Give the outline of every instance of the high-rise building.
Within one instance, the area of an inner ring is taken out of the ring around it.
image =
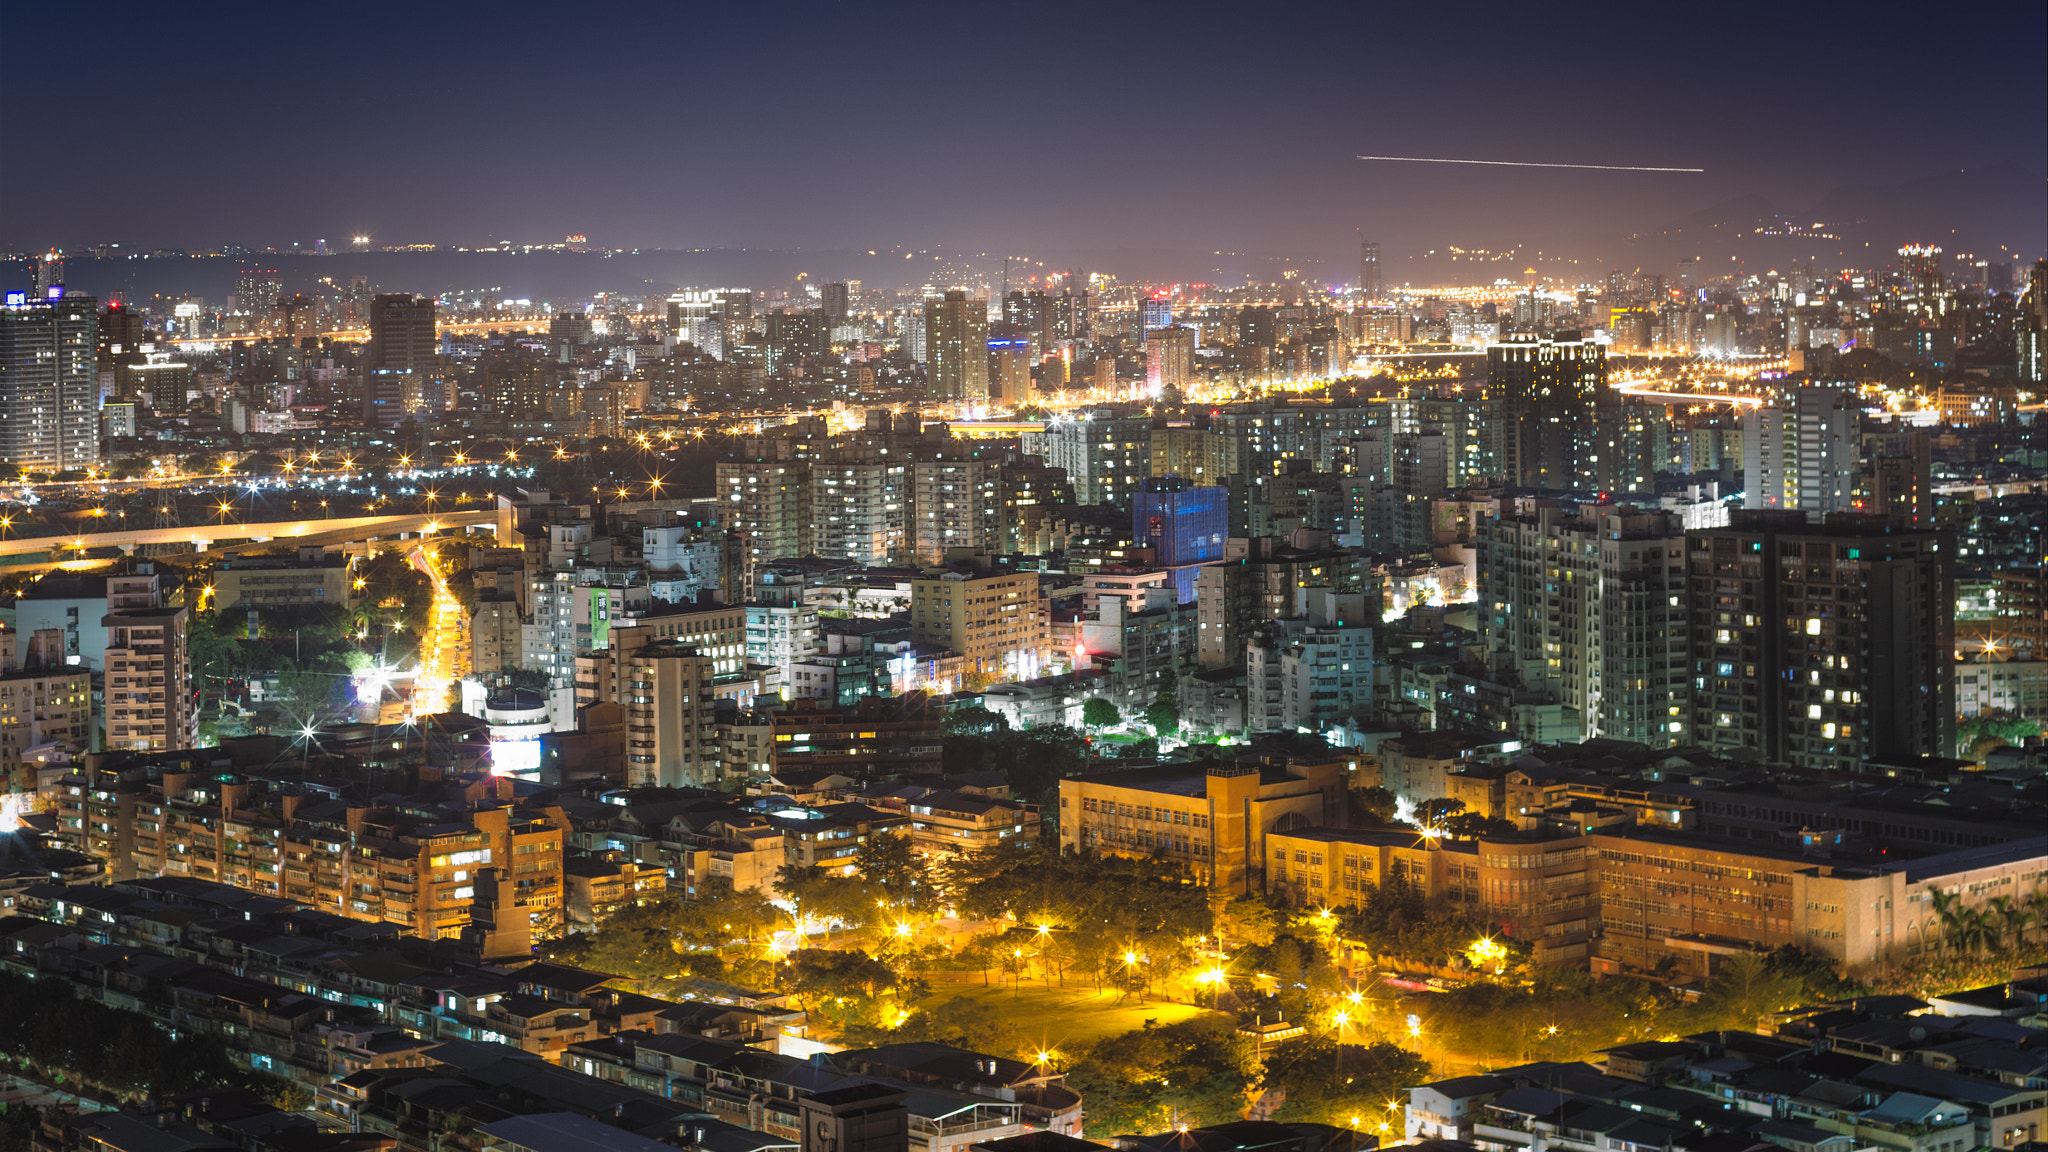
[[[624,709],[629,738],[626,751],[627,785],[634,787],[698,787],[717,784],[722,768],[713,704],[714,660],[695,646],[673,639],[644,644],[619,659],[619,701]]]
[[[933,399],[967,405],[980,405],[989,399],[987,310],[980,301],[969,299],[963,289],[948,289],[942,298],[925,301],[925,328],[928,392]]]
[[[1554,687],[1565,705],[1579,710],[1584,733],[1663,747],[1689,743],[1690,720],[1684,531],[1678,515],[1623,506],[1585,505],[1571,516],[1554,507],[1534,507],[1494,519],[1479,542],[1478,596],[1487,647],[1493,664],[1529,688]]]
[[[774,559],[806,555],[812,550],[810,465],[802,460],[757,459],[718,463],[716,467],[720,525],[743,540],[743,575],[750,584],[758,565]]]
[[[1380,244],[1371,240],[1362,240],[1360,247],[1360,272],[1358,289],[1361,300],[1367,302],[1375,301],[1383,298],[1382,277],[1380,263]]]
[[[1926,432],[1915,431],[1893,437],[1894,443],[1881,446],[1871,460],[1868,491],[1859,503],[1858,511],[1885,516],[1909,528],[1933,528],[1934,499],[1931,487],[1931,438]]]
[[[1149,478],[1132,498],[1132,538],[1136,545],[1157,549],[1160,564],[1170,567],[1221,560],[1227,532],[1229,488],[1221,486],[1201,486],[1177,475]]]
[[[821,309],[827,321],[833,325],[844,323],[850,314],[850,298],[849,285],[845,282],[828,282],[821,286]]]
[[[1744,748],[1795,767],[1854,770],[1871,762],[1893,763],[1954,754],[1952,538],[1945,532],[1908,529],[1879,516],[1835,514],[1822,525],[1811,525],[1802,511],[1737,509],[1728,528],[1691,531],[1687,540],[1695,742],[1706,746]]]
[[[1148,330],[1146,334],[1147,384],[1156,394],[1160,389],[1184,387],[1194,379],[1195,331],[1186,326],[1174,326],[1169,328]]]
[[[194,747],[197,739],[197,717],[189,684],[190,672],[186,608],[164,606],[154,574],[109,576],[107,586],[105,673],[105,730],[108,748],[154,751]]]
[[[1244,644],[1252,630],[1272,620],[1298,618],[1302,590],[1353,593],[1365,591],[1365,575],[1358,553],[1335,546],[1330,533],[1304,529],[1286,537],[1226,538],[1223,559],[1199,568],[1196,583],[1198,660],[1203,669],[1225,668],[1244,659]]]
[[[1024,451],[1043,457],[1047,464],[1064,470],[1074,486],[1075,498],[1082,504],[1124,504],[1151,473],[1150,419],[1142,416],[1122,416],[1106,411],[1088,411],[1060,417],[1041,432],[1024,434]]]
[[[25,471],[51,472],[92,467],[99,459],[97,302],[92,296],[67,294],[61,286],[53,286],[35,298],[24,292],[9,292],[0,308],[0,462]]]
[[[1858,445],[1860,402],[1852,389],[1816,385],[1799,388],[1790,405],[1758,406],[1742,412],[1743,462],[1746,489],[1743,507],[1753,509],[1797,509],[1817,523],[1831,512],[1850,510],[1858,477]]]
[[[1003,680],[1020,680],[1036,677],[1047,642],[1044,611],[1035,572],[999,571],[973,574],[952,571],[912,581],[912,637],[915,642],[941,645],[965,657],[968,672]]]
[[[944,562],[948,548],[973,548],[977,554],[992,554],[999,549],[998,463],[978,460],[922,461],[911,465],[910,507],[913,524],[911,544],[917,564],[934,565]]]
[[[50,289],[54,287],[61,287],[64,282],[64,258],[61,250],[52,248],[36,262],[35,294],[40,297],[47,296]]]
[[[776,311],[766,317],[764,330],[769,352],[768,370],[774,372],[802,364],[805,360],[824,356],[830,349],[830,324],[823,311],[811,309],[799,311]]]
[[[1029,401],[1031,388],[1030,340],[1022,337],[1000,336],[987,340],[988,366],[988,398],[993,403],[1015,406]]]
[[[370,341],[365,358],[365,369],[424,373],[433,367],[437,351],[436,304],[434,298],[407,294],[380,294],[373,296],[370,312]]]
[[[1904,311],[1936,319],[1947,311],[1949,294],[1943,268],[1944,252],[1940,245],[1909,244],[1898,249],[1899,264],[1898,295],[1900,306]]]
[[[250,318],[250,328],[259,329],[268,324],[270,317],[283,295],[281,278],[275,269],[245,269],[237,274],[235,307],[237,311]]]
[[[909,512],[908,464],[884,461],[856,463],[815,463],[811,466],[809,507],[811,538],[809,554],[850,560],[868,566],[885,566],[904,560]]]
[[[1396,398],[1389,406],[1394,433],[1437,431],[1443,436],[1444,490],[1458,490],[1501,477],[1503,448],[1502,402],[1486,398]]]
[[[1147,299],[1142,303],[1141,312],[1142,327],[1147,333],[1152,330],[1172,327],[1175,321],[1171,299],[1159,295]]]
[[[1596,407],[1608,394],[1608,370],[1603,346],[1584,333],[1574,331],[1553,336],[1512,338],[1489,346],[1487,398],[1503,401],[1503,471],[1510,484],[1559,490],[1596,488]]]

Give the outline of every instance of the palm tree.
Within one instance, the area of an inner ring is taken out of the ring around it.
[[[2022,945],[2029,916],[2029,910],[2008,895],[2001,895],[1988,901],[1986,911],[1982,914],[1996,924],[1997,945],[2002,949],[2016,949]]]
[[[1943,945],[1950,947],[1961,947],[1961,923],[1963,916],[1960,897],[1936,888],[1930,894],[1932,909],[1939,919]]]
[[[2037,929],[2048,930],[2048,888],[2041,888],[2029,895],[2024,906],[2033,927]]]

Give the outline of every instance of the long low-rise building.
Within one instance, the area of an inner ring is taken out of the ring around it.
[[[1403,829],[1359,830],[1300,828],[1266,833],[1263,887],[1298,907],[1360,906],[1380,883],[1410,883],[1434,902],[1492,922],[1534,946],[1537,963],[1588,963],[1597,975],[1666,973],[1675,980],[1709,979],[1728,954],[1791,945],[1846,967],[1909,959],[1939,946],[1952,927],[1937,904],[1939,893],[1953,897],[1962,912],[1979,911],[2000,896],[2022,907],[2048,884],[2048,835],[1879,864],[1830,859],[1831,837],[1809,834],[1807,843],[1787,845],[1729,841],[1642,825],[1616,825],[1584,834],[1529,834],[1460,840]]]
[[[1059,822],[1062,849],[1145,858],[1156,854],[1187,865],[1207,883],[1234,893],[1258,890],[1268,837],[1284,828],[1338,825],[1345,819],[1347,787],[1360,762],[1355,757],[1303,759],[1277,756],[1262,760],[1172,764],[1061,780]]]

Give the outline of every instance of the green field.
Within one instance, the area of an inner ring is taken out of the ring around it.
[[[1153,1000],[1143,1002],[1111,991],[1098,992],[1085,988],[1034,988],[1027,983],[1021,990],[967,984],[938,986],[920,1005],[929,1008],[961,996],[996,1009],[1016,1024],[1020,1047],[1035,1044],[1068,1050],[1143,1027],[1147,1019],[1166,1025],[1206,1016],[1234,1023],[1235,1017],[1191,1005]]]

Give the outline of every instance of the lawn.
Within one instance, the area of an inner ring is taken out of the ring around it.
[[[1113,991],[1098,992],[1087,988],[1035,988],[1027,982],[1020,991],[1005,987],[984,987],[979,984],[939,985],[922,1004],[929,1008],[961,996],[996,1009],[1018,1025],[1020,1041],[1070,1048],[1142,1028],[1148,1019],[1167,1025],[1204,1016],[1234,1022],[1234,1017],[1192,1005],[1122,996]]]

